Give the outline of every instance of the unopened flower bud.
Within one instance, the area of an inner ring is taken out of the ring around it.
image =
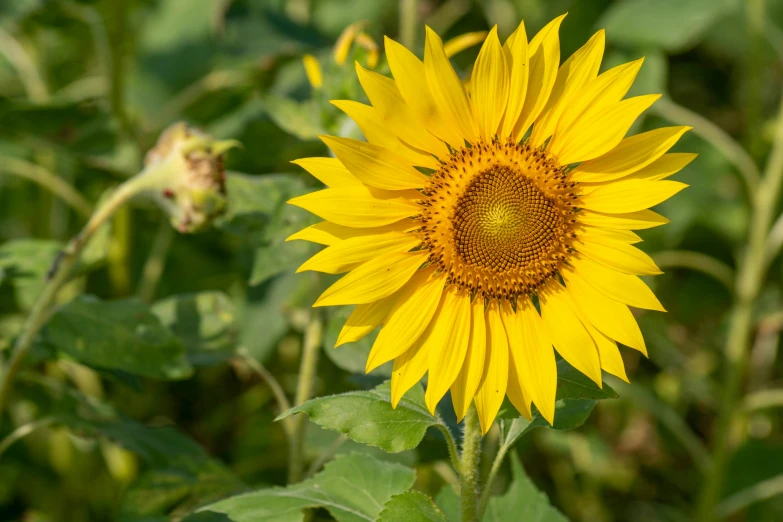
[[[145,159],[146,169],[161,170],[167,174],[160,178],[163,185],[154,195],[158,203],[169,215],[172,225],[183,234],[201,231],[226,211],[226,196],[224,162],[223,155],[228,149],[240,145],[234,140],[218,141],[197,129],[180,122],[172,125],[161,135],[156,145],[148,153]]]

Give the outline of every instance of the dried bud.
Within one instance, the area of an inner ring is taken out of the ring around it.
[[[217,141],[200,131],[180,122],[172,125],[161,135],[155,147],[150,150],[145,159],[146,169],[159,170],[167,174],[161,178],[163,184],[155,196],[159,204],[169,215],[173,226],[182,233],[190,233],[202,230],[211,224],[213,220],[225,212],[226,206],[226,193],[223,154],[229,149],[239,144],[234,140]]]

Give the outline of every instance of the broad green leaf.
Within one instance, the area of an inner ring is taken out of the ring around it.
[[[658,47],[668,51],[683,51],[696,44],[707,29],[719,18],[737,8],[740,3],[736,0],[658,0],[654,1],[644,0],[626,0],[614,4],[605,11],[597,26],[606,29],[609,41],[641,47],[649,46]]]
[[[264,104],[267,112],[272,120],[283,130],[303,140],[314,140],[326,132],[322,125],[319,104],[314,101],[299,102],[282,96],[272,94],[265,97]]]
[[[374,446],[393,453],[415,448],[423,438],[428,427],[442,425],[441,420],[431,415],[426,408],[423,389],[420,384],[415,385],[401,400],[396,409],[392,409],[390,397],[390,382],[388,381],[371,390],[351,392],[310,400],[281,414],[276,421],[297,413],[307,413],[311,421],[323,427],[344,433],[352,440]]]
[[[175,295],[157,302],[153,305],[152,310],[162,323],[176,335],[184,345],[188,361],[195,366],[214,365],[234,355],[238,344],[239,334],[234,306],[228,295],[218,291],[207,291],[200,293]]]
[[[445,515],[448,521],[453,522],[460,522],[461,509],[460,504],[460,498],[452,486],[447,484],[442,487],[435,499],[437,505]]]
[[[413,485],[415,474],[413,470],[402,465],[380,461],[367,455],[353,454],[339,457],[325,466],[324,470],[309,480],[283,488],[266,489],[226,499],[200,509],[227,514],[233,522],[300,522],[304,520],[303,508],[323,507],[339,522],[351,522],[374,521],[385,503],[395,495],[407,490]]]
[[[417,491],[407,491],[407,492],[394,496],[385,504],[384,508],[376,522],[448,522],[443,512],[433,503],[432,499],[425,494]]]
[[[183,379],[189,377],[193,371],[185,356],[183,344],[161,322],[144,303],[135,298],[113,301],[102,301],[95,297],[82,295],[60,308],[51,318],[45,329],[45,340],[59,352],[85,364],[101,368],[119,370],[160,379]]]
[[[506,522],[516,520],[527,522],[569,522],[556,508],[552,507],[546,495],[538,490],[526,475],[522,466],[517,458],[511,458],[511,464],[513,481],[505,494],[490,499],[482,522]]]
[[[365,374],[366,361],[378,332],[370,333],[359,341],[345,344],[335,347],[338,336],[352,310],[352,307],[339,307],[330,314],[324,336],[324,351],[331,361],[340,368],[349,372],[359,374]],[[374,370],[370,374],[390,377],[393,363],[389,362]]]

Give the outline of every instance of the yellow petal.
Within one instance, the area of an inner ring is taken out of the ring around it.
[[[640,308],[665,312],[666,311],[650,289],[639,277],[614,270],[583,256],[572,258],[569,262],[577,272],[595,288],[608,297],[624,304]]]
[[[475,396],[483,374],[486,350],[487,336],[484,309],[484,299],[476,296],[471,305],[471,328],[470,339],[464,362],[457,378],[451,387],[451,396],[458,423],[463,419]]]
[[[628,274],[643,275],[656,275],[662,273],[649,256],[635,247],[627,243],[606,237],[598,236],[582,236],[577,238],[574,246],[577,251],[594,260],[608,267]]]
[[[580,197],[578,205],[589,210],[608,213],[626,213],[639,211],[657,205],[676,194],[689,185],[683,183],[665,180],[661,181],[653,181],[633,179],[634,180],[622,180],[603,185]]]
[[[422,347],[428,336],[431,328],[428,328],[422,336],[405,352],[394,360],[391,381],[391,402],[393,409],[397,406],[404,393],[421,380],[427,370],[428,360],[428,352]]]
[[[548,150],[564,165],[591,160],[606,153],[618,145],[636,119],[658,99],[661,95],[646,95],[627,99],[615,104],[593,117],[581,117],[571,126],[555,134],[549,143]]]
[[[621,230],[605,228],[585,226],[582,232],[582,237],[587,236],[601,236],[631,244],[635,244],[640,242],[643,240],[636,234],[629,230]]]
[[[357,125],[368,142],[374,146],[380,147],[395,154],[405,166],[413,165],[426,166],[439,165],[432,156],[416,150],[399,140],[397,136],[389,130],[385,123],[379,116],[374,107],[357,102],[345,100],[332,100],[331,103],[351,118]]]
[[[479,135],[487,141],[491,141],[495,136],[507,105],[509,94],[509,73],[504,53],[497,35],[497,26],[494,26],[485,41],[476,60],[471,77],[471,104],[473,108],[473,114],[478,127]]]
[[[421,188],[428,182],[428,178],[413,167],[407,158],[380,146],[352,139],[328,136],[321,136],[322,141],[331,149],[349,171],[358,179],[367,185],[386,190],[400,190]]]
[[[374,258],[396,253],[409,251],[421,243],[419,238],[403,232],[388,232],[383,234],[362,236],[347,239],[328,247],[314,255],[299,267],[296,273],[311,270],[325,273],[336,274],[347,272]]]
[[[463,146],[464,142],[457,130],[445,123],[438,112],[435,101],[427,83],[424,64],[410,51],[402,45],[385,36],[385,49],[390,68],[401,96],[417,116],[419,121],[433,134],[457,149]]]
[[[487,336],[485,362],[481,381],[476,393],[475,403],[483,435],[488,432],[504,400],[508,378],[508,369],[509,347],[508,340],[497,302],[491,300],[488,305],[485,314],[486,332]]]
[[[381,365],[399,356],[411,347],[422,335],[431,322],[441,300],[446,279],[444,276],[434,276],[434,271],[425,269],[418,272],[414,277],[425,276],[430,279],[421,279],[418,284],[411,284],[411,290],[400,297],[389,314],[388,319],[378,335],[366,362],[366,371],[369,372]]]
[[[515,141],[521,140],[546,105],[557,75],[560,58],[559,28],[565,16],[564,14],[553,20],[537,33],[528,46],[529,67],[527,91],[523,107],[514,126],[513,137]]]
[[[643,63],[643,58],[632,62],[620,65],[606,71],[597,77],[589,81],[581,90],[579,96],[575,97],[570,105],[564,109],[556,127],[555,135],[558,136],[580,119],[594,119],[621,100],[629,90]]]
[[[466,140],[471,143],[476,143],[477,132],[468,99],[461,81],[446,57],[440,37],[431,29],[427,26],[424,65],[424,70],[428,86],[432,94],[439,113],[445,124],[451,126]]]
[[[319,157],[313,157],[311,158],[304,158],[292,161],[292,163],[297,164],[325,185],[332,188],[356,186],[360,186],[361,182],[347,170],[337,158]]]
[[[503,49],[509,64],[510,87],[507,106],[501,124],[501,128],[498,134],[501,139],[511,135],[518,120],[526,99],[529,69],[528,42],[523,20],[516,30],[508,39],[504,45]]]
[[[605,30],[600,30],[581,48],[568,58],[559,69],[553,88],[543,112],[534,125],[533,131],[531,135],[531,142],[534,147],[540,146],[554,133],[557,122],[564,110],[572,105],[575,99],[580,96],[582,87],[597,76],[605,46]]]
[[[379,227],[367,228],[357,228],[341,226],[327,221],[319,222],[289,236],[285,241],[304,240],[323,245],[333,245],[350,238],[383,234],[389,232],[408,232],[419,228],[421,224],[409,219],[404,219],[395,223]]]
[[[468,48],[478,44],[484,42],[488,33],[487,31],[475,31],[477,32],[464,33],[445,42],[444,47],[445,53],[449,58]]]
[[[646,349],[643,337],[635,320],[628,307],[603,295],[588,283],[576,272],[566,269],[561,273],[566,283],[566,288],[581,312],[594,327],[609,337],[641,352],[646,355]]]
[[[637,179],[642,180],[653,181],[662,180],[678,172],[696,158],[697,154],[687,153],[670,153],[664,155],[649,165],[623,178],[625,180]]]
[[[598,351],[592,338],[579,319],[574,311],[576,306],[563,286],[558,281],[552,281],[545,291],[539,293],[541,308],[541,317],[551,336],[553,344],[560,355],[572,366],[595,382],[598,386],[602,388],[601,364]]]
[[[515,343],[509,334],[510,346],[516,366],[517,373],[526,391],[541,414],[551,425],[554,421],[555,399],[557,384],[557,370],[553,347],[548,330],[529,298],[524,298],[518,301],[512,328],[521,333],[521,343]],[[506,324],[507,332],[510,326]]]
[[[578,221],[583,224],[599,227],[623,230],[641,230],[655,227],[669,223],[668,219],[648,209],[630,213],[607,214],[584,209],[576,214]]]
[[[520,378],[517,372],[517,365],[514,359],[514,354],[512,350],[509,350],[510,363],[508,370],[508,381],[506,393],[510,401],[519,413],[528,420],[532,420],[531,401],[529,394],[525,391]]]
[[[394,80],[380,74],[367,70],[357,63],[356,68],[359,81],[378,115],[386,126],[389,132],[395,135],[401,140],[413,147],[441,157],[447,157],[449,153],[448,149],[443,141],[439,139],[426,129],[413,110],[402,97]],[[416,164],[437,170],[440,165],[435,159],[430,156],[427,164]]]
[[[395,302],[395,296],[394,294],[386,298],[366,304],[357,305],[346,321],[338,336],[335,346],[335,348],[343,344],[360,340],[380,325],[388,314]]]
[[[324,291],[314,305],[315,307],[367,303],[381,299],[395,292],[407,282],[421,265],[426,261],[428,254],[424,253],[399,253],[372,259],[350,272]]]
[[[438,403],[449,389],[461,370],[469,344],[471,332],[471,316],[470,295],[463,291],[458,291],[449,286],[444,293],[444,298],[439,309],[433,319],[434,328],[424,347],[429,352],[428,373],[428,383],[425,396],[426,403],[430,413],[434,414]]]
[[[643,168],[652,163],[659,158],[675,144],[684,133],[691,129],[691,127],[664,127],[622,139],[619,145],[607,153],[595,159],[580,164],[572,173],[572,179],[579,182],[603,182],[618,179]]]
[[[313,55],[305,54],[303,57],[303,63],[306,75],[311,86],[316,89],[320,89],[323,84],[322,70],[318,61]]]
[[[360,185],[351,187],[329,188],[291,199],[288,203],[302,208],[326,220],[348,227],[362,228],[377,227],[394,223],[408,217],[420,214],[420,208],[416,201],[421,197],[415,190],[410,193],[399,191],[385,191]]]

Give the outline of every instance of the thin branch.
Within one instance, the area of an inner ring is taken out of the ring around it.
[[[783,473],[772,478],[765,480],[738,492],[723,500],[717,507],[717,513],[720,518],[727,518],[735,514],[753,504],[761,501],[770,499],[783,494]]]
[[[652,258],[660,268],[686,268],[699,271],[715,279],[724,285],[730,292],[734,292],[735,280],[734,270],[726,264],[708,255],[699,252],[680,250],[674,250],[672,251],[662,251],[652,254]]]
[[[164,219],[161,223],[155,238],[149,255],[145,263],[142,274],[137,293],[144,302],[152,302],[155,296],[162,274],[164,270],[167,256],[174,236],[174,228]]]
[[[16,71],[24,87],[28,97],[32,102],[41,104],[49,100],[49,94],[46,85],[37,68],[36,64],[24,48],[19,42],[11,33],[0,27],[0,54],[4,55],[8,61]]]
[[[52,424],[56,420],[52,417],[43,417],[18,427],[4,438],[0,442],[0,457],[16,442],[39,428]]]
[[[662,98],[650,109],[660,116],[676,124],[692,126],[695,133],[703,138],[718,150],[730,161],[735,165],[745,183],[748,194],[755,194],[761,178],[759,170],[753,159],[738,142],[713,122],[697,113],[679,105],[668,98]]]
[[[282,387],[275,377],[259,362],[249,355],[243,354],[239,359],[262,378],[270,388],[281,412],[282,413],[290,409],[291,405]],[[282,420],[282,424],[288,438],[292,435],[292,424],[289,419],[292,417],[288,417]]]
[[[92,206],[75,188],[62,178],[42,166],[20,159],[6,156],[0,158],[0,172],[26,179],[31,181],[52,192],[84,217],[89,217],[92,213]]]
[[[748,395],[744,398],[744,411],[749,412],[779,407],[783,407],[783,389],[769,389],[755,392]]]

